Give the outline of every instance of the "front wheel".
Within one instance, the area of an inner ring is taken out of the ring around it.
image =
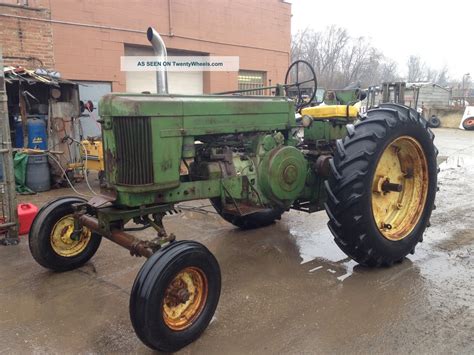
[[[434,136],[427,126],[427,122],[415,111],[403,106],[394,104],[384,104],[379,108],[370,110],[364,120],[354,126],[347,125],[348,134],[344,139],[338,141],[335,155],[331,163],[332,175],[326,183],[327,199],[326,210],[330,219],[328,225],[339,247],[349,256],[360,263],[369,266],[388,266],[403,259],[409,252],[414,253],[416,244],[422,240],[423,233],[429,222],[437,188],[437,151],[433,143]]]
[[[165,352],[174,352],[196,340],[207,327],[213,316],[219,300],[221,287],[221,275],[219,266],[216,259],[206,247],[199,243],[191,241],[182,241],[173,243],[157,252],[146,261],[136,277],[132,290],[130,301],[130,317],[137,336],[150,348]]]
[[[34,259],[41,265],[46,268],[56,271],[65,271],[74,269],[80,267],[90,259],[96,252],[101,242],[101,236],[93,232],[84,226],[81,233],[76,239],[72,234],[74,230],[73,203],[84,203],[86,200],[76,197],[62,197],[48,203],[40,209],[32,224],[29,235],[29,248]]]

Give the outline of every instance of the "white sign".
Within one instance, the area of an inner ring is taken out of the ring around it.
[[[235,56],[171,56],[162,61],[159,57],[151,56],[121,56],[121,71],[131,72],[144,71],[229,71],[239,71],[239,57]]]

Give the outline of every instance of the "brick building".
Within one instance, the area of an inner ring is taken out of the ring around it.
[[[254,85],[282,82],[289,63],[291,32],[291,4],[281,0],[140,0],[128,1],[106,0],[0,0],[0,39],[7,64],[19,64],[34,67],[42,66],[59,71],[66,78],[88,83],[88,94],[94,96],[110,91],[134,91],[153,90],[155,86],[155,73],[131,72],[120,72],[120,57],[124,55],[153,55],[145,34],[148,26],[153,26],[162,35],[170,55],[195,55],[240,56],[240,72],[182,72],[169,74],[170,91],[177,93],[208,93],[236,89],[250,83]]]
[[[43,67],[50,68],[54,67],[53,50],[53,39],[51,23],[48,22],[50,18],[50,10],[45,8],[13,6],[9,4],[17,1],[6,1],[0,0],[0,44],[3,49],[3,54],[5,61],[5,65],[19,65],[29,67]],[[39,19],[42,21],[29,21],[25,19],[30,17]]]

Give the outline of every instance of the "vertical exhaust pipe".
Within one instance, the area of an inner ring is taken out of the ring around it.
[[[154,50],[155,55],[158,57],[160,61],[167,61],[167,52],[166,47],[163,40],[157,31],[153,28],[149,27],[147,31],[147,38],[152,45]],[[168,94],[168,87],[166,67],[162,67],[162,69],[156,71],[157,91],[158,94]]]

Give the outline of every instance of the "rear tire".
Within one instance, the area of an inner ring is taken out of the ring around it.
[[[138,337],[150,348],[165,352],[175,352],[199,338],[209,324],[214,314],[219,300],[221,287],[221,275],[218,263],[212,253],[202,244],[192,241],[178,241],[158,251],[145,262],[138,274],[132,288],[129,310],[132,324]]]
[[[328,198],[325,206],[329,219],[328,226],[332,233],[338,246],[350,257],[361,264],[369,266],[389,266],[401,260],[409,253],[413,253],[418,242],[422,241],[422,235],[429,222],[437,188],[437,150],[433,143],[434,136],[427,126],[427,122],[415,111],[404,106],[393,104],[385,104],[380,107],[369,111],[366,118],[360,124],[347,126],[348,135],[343,139],[338,141],[335,155],[330,164],[332,172],[331,177],[325,182]],[[374,183],[378,180],[379,162],[387,147],[393,147],[395,152],[389,150],[395,157],[395,165],[398,156],[400,171],[403,162],[405,170],[416,169],[413,173],[414,177],[411,181],[409,175],[399,175],[404,187],[401,191],[390,192],[380,191]],[[373,205],[375,196],[386,198],[405,198],[415,204],[416,210],[412,215],[409,204],[396,203],[389,205],[380,212],[379,205]],[[420,166],[426,168],[415,169],[418,165],[412,163],[413,168],[406,167],[416,160],[405,154],[413,152],[406,148],[397,150],[399,141],[419,148],[420,156],[426,164]],[[393,233],[391,224],[378,225],[380,215],[388,220],[395,220]],[[424,177],[426,184],[419,184],[418,177]],[[415,200],[418,192],[425,199]],[[400,224],[400,234],[391,234],[396,232]]]
[[[429,127],[433,128],[437,128],[440,127],[441,123],[440,119],[434,115],[429,118],[428,123]]]
[[[270,208],[244,216],[238,216],[224,212],[222,207],[222,203],[220,198],[213,198],[209,200],[217,212],[223,219],[232,224],[242,229],[246,230],[250,229],[254,229],[271,225],[277,220],[281,219],[281,215],[285,212],[283,209],[274,208]]]
[[[69,238],[71,234],[73,226],[71,224],[73,211],[72,204],[77,203],[86,202],[86,200],[76,197],[61,197],[61,198],[51,201],[42,207],[35,218],[30,229],[29,236],[29,245],[30,251],[34,259],[43,267],[56,271],[66,271],[78,268],[87,262],[95,254],[101,243],[101,236],[83,227],[83,233],[78,241],[74,241]]]

